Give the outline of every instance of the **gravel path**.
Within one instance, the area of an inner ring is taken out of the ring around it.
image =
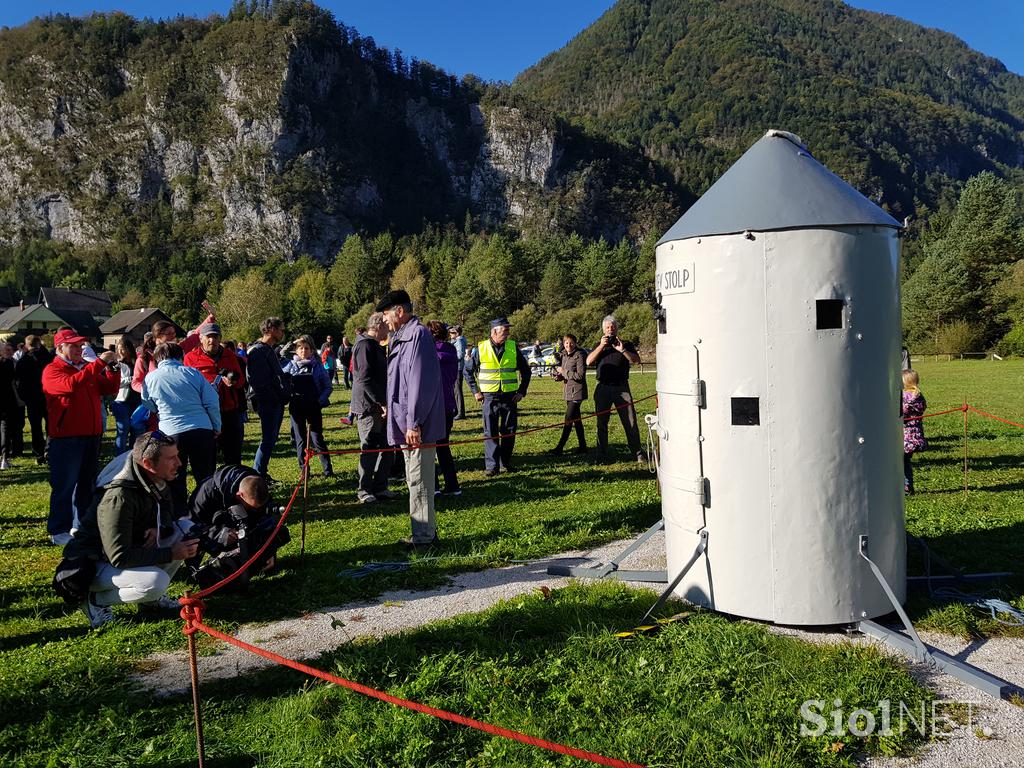
[[[551,562],[570,565],[607,560],[620,552],[628,542],[618,541],[590,551],[571,552],[539,561],[454,576],[448,585],[425,591],[398,590],[386,593],[375,600],[332,607],[294,619],[240,627],[235,636],[292,659],[311,660],[359,637],[379,637],[422,626],[455,615],[481,611],[499,602],[546,586],[553,589],[566,585],[569,579],[549,576],[545,570]],[[971,703],[970,722],[955,727],[947,736],[930,742],[919,755],[909,758],[877,758],[866,761],[873,768],[946,768],[951,765],[978,768],[1024,767],[1024,707],[992,699],[953,678],[918,664],[911,664],[912,675],[944,699]],[[1024,639],[998,638],[973,642],[933,633],[920,633],[926,642],[1017,685],[1024,686]],[[189,691],[188,659],[183,651],[150,655],[140,666],[134,680],[157,695],[173,695]],[[216,653],[199,658],[200,677],[205,681],[239,676],[272,666],[270,661],[224,644]],[[665,569],[664,538],[658,533],[623,564],[630,569]],[[772,631],[817,643],[853,642],[876,645],[899,656],[873,638],[769,626]],[[341,629],[332,629],[334,618],[345,622]],[[633,584],[648,589],[653,585]]]

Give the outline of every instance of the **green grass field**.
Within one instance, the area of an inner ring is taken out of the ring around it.
[[[700,612],[653,635],[620,640],[613,633],[630,628],[655,597],[613,584],[580,585],[543,596],[528,597],[397,637],[354,643],[314,661],[317,666],[403,696],[570,745],[650,765],[851,765],[860,752],[899,752],[917,744],[913,732],[867,739],[799,736],[800,701],[842,698],[846,706],[873,709],[882,697],[914,703],[930,696],[914,684],[899,663],[869,649],[809,645],[770,633],[764,626]],[[286,618],[399,588],[434,586],[452,574],[589,546],[635,534],[659,519],[659,501],[652,476],[629,460],[619,427],[612,425],[617,460],[601,465],[543,454],[557,440],[554,431],[531,434],[517,441],[518,473],[485,479],[480,445],[456,448],[464,494],[437,504],[441,550],[405,571],[350,580],[336,574],[363,563],[405,558],[396,541],[409,533],[406,499],[364,508],[355,502],[353,457],[335,457],[335,479],[310,478],[306,556],[298,558],[298,517],[292,519],[293,544],[283,551],[279,573],[253,582],[247,595],[210,599],[207,620],[220,629]],[[122,621],[90,633],[80,612],[67,612],[48,586],[60,551],[46,544],[47,476],[26,459],[0,477],[0,765],[194,765],[195,756],[190,699],[155,699],[132,688],[126,677],[152,651],[183,648],[180,621],[136,623],[132,608],[120,608]],[[282,669],[204,685],[209,766],[367,765],[437,766],[578,765],[582,763],[389,707]],[[969,570],[1019,570],[1024,558],[1024,470],[1019,466],[1024,430],[970,417],[970,494],[963,494],[963,427],[960,413],[925,422],[932,449],[918,458],[917,495],[907,501],[908,531],[926,538],[936,553]],[[1024,397],[1015,385],[1024,373],[1024,362],[921,363],[922,385],[932,411],[969,402],[1010,419],[1024,420]],[[917,595],[908,603],[917,625],[953,633],[981,635],[1008,630],[963,607],[939,605]],[[564,411],[555,383],[539,379],[523,407],[520,429],[558,421]],[[336,392],[327,420],[331,448],[354,448],[356,432],[337,423],[348,393]],[[298,477],[298,465],[283,434],[270,471],[282,481]],[[1024,582],[1018,577],[997,593],[1023,607]],[[452,439],[479,435],[476,406]],[[636,397],[653,393],[654,375],[633,376]],[[911,572],[923,565],[912,551]]]

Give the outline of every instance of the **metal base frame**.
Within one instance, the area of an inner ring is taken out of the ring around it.
[[[1021,688],[951,656],[922,640],[881,571],[868,555],[868,536],[859,536],[859,555],[865,560],[888,598],[907,633],[886,627],[874,621],[862,620],[855,625],[856,631],[883,641],[919,662],[924,663],[953,676],[976,689],[997,698],[1006,698],[1015,693],[1021,694]],[[618,555],[608,562],[587,566],[549,565],[546,572],[551,575],[586,578],[611,578],[620,580],[667,584],[666,588],[640,621],[643,625],[664,603],[707,548],[708,534],[706,530],[701,532],[701,538],[691,557],[672,581],[668,583],[667,571],[636,571],[619,569],[620,563],[634,552],[656,533],[664,529],[664,520],[659,520]],[[946,576],[908,577],[908,586],[929,581],[990,580],[1013,575],[1009,573],[959,574]]]
[[[643,624],[647,623],[652,615],[661,607],[682,580],[687,573],[707,549],[708,537],[707,529],[700,531],[700,540],[689,560],[683,567],[677,575],[661,594],[658,599],[645,614],[640,623]]]
[[[868,564],[907,631],[907,635],[869,620],[861,620],[857,626],[860,632],[883,641],[913,658],[917,662],[926,663],[993,697],[1004,698],[1019,690],[1017,686],[951,656],[938,649],[923,642],[881,571],[868,555],[868,537],[863,535],[859,537],[859,554]]]
[[[923,643],[924,657],[919,656],[919,651],[915,642],[912,638],[897,630],[888,628],[870,620],[863,620],[856,625],[859,632],[880,640],[921,662],[925,662],[975,688],[994,697],[1003,699],[1020,690],[1014,684],[996,677],[978,668],[957,659],[932,646]],[[919,637],[916,642],[921,642]]]
[[[583,578],[609,578],[626,581],[632,581],[654,583],[668,583],[667,571],[641,570],[620,570],[619,565],[656,533],[664,529],[664,520],[659,520],[620,553],[607,563],[599,563],[588,566],[577,566],[549,565],[546,572],[550,575]]]

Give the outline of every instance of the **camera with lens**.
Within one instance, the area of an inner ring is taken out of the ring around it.
[[[618,347],[619,343],[618,337],[613,335],[608,337],[608,345],[612,347]]]
[[[217,374],[222,377],[226,381],[230,384],[234,384],[238,379],[238,375],[236,372],[225,369],[220,369]]]
[[[198,547],[200,551],[206,552],[214,556],[221,554],[227,549],[226,545],[218,541],[210,532],[210,526],[204,524],[199,522],[192,522],[188,528],[182,531],[183,539],[185,540],[194,539],[198,541]]]

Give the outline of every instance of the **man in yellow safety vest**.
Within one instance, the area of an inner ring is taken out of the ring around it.
[[[490,338],[480,342],[472,351],[466,370],[465,378],[476,400],[482,403],[484,436],[491,439],[485,441],[485,476],[496,476],[502,468],[507,472],[512,471],[511,461],[517,425],[517,403],[525,397],[531,376],[528,362],[509,335],[510,331],[508,319],[502,317],[491,321]],[[499,439],[498,435],[509,435]]]

